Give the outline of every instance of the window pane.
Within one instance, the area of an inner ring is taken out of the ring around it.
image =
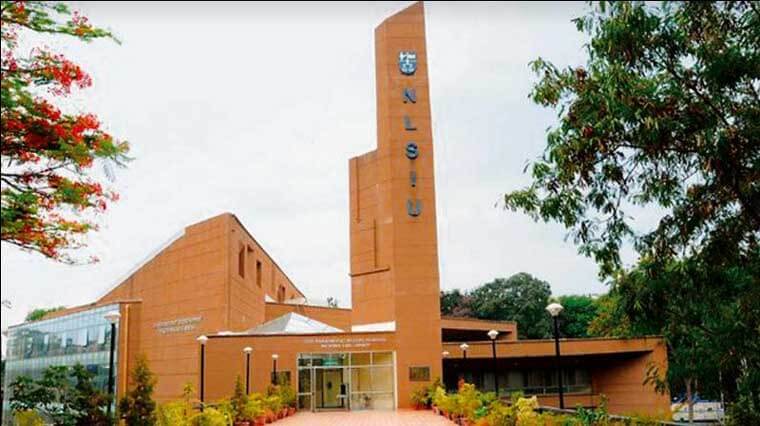
[[[372,391],[376,391],[393,392],[393,376],[392,367],[372,367]]]
[[[311,410],[311,395],[299,395],[298,398],[298,409],[303,410]]]
[[[351,368],[351,381],[352,387],[351,392],[359,392],[368,391],[372,390],[371,383],[369,368],[366,367],[362,368]]]
[[[370,365],[370,353],[352,353],[351,356],[351,365],[354,366]]]
[[[393,361],[393,356],[392,352],[376,352],[372,354],[373,358],[373,365],[392,365]]]
[[[299,381],[298,386],[298,393],[311,393],[311,369],[299,369],[298,372],[299,376],[298,381]]]

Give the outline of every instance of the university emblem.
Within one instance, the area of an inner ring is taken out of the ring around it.
[[[415,51],[401,51],[399,54],[399,68],[402,74],[411,75],[415,73],[417,66],[417,56]]]

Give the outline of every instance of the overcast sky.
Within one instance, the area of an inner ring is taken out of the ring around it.
[[[68,39],[53,43],[92,74],[94,85],[70,100],[83,109],[97,113],[111,133],[131,142],[133,160],[128,169],[118,170],[115,185],[123,198],[102,218],[102,230],[90,237],[90,250],[102,259],[98,265],[70,267],[2,244],[2,298],[12,300],[13,308],[2,310],[2,328],[20,322],[31,308],[55,305],[75,305],[91,302],[152,250],[187,225],[226,211],[235,213],[296,284],[311,298],[337,297],[344,306],[350,304],[348,198],[348,159],[376,148],[373,28],[409,2],[357,3],[242,4],[222,3],[123,4],[109,3],[74,4],[96,24],[114,30],[123,44],[103,41],[82,45]],[[546,128],[555,121],[555,113],[532,104],[528,98],[533,78],[527,63],[540,56],[564,65],[584,63],[583,37],[570,21],[586,8],[579,3],[431,3],[426,4],[429,71],[435,151],[441,288],[471,288],[489,280],[525,271],[549,282],[555,294],[605,292],[607,287],[597,279],[595,264],[578,254],[560,226],[534,223],[526,216],[493,207],[502,194],[529,183],[523,167],[544,150]]]

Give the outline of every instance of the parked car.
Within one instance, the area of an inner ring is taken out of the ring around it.
[[[724,419],[724,409],[721,403],[717,401],[713,401],[702,399],[698,394],[694,396],[693,417],[694,421],[706,421],[715,422]],[[671,406],[672,420],[680,422],[688,421],[688,405],[685,396],[675,398]]]

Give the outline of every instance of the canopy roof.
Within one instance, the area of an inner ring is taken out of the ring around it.
[[[293,312],[291,312],[246,331],[245,334],[298,334],[321,333],[341,333],[345,331],[316,320]]]

